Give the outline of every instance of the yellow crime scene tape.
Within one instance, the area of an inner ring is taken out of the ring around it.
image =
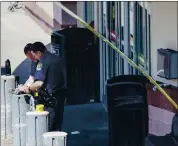
[[[108,40],[98,32],[95,30],[87,23],[79,17],[74,13],[68,9],[68,8],[61,4],[61,2],[55,2],[57,6],[58,5],[61,8],[67,13],[77,20],[84,26],[90,30],[92,32],[106,43],[113,49],[121,56],[128,61],[128,63],[137,69],[144,75],[148,78],[150,82],[156,86],[157,88],[167,99],[176,109],[178,109],[178,105],[165,91],[161,88],[159,84],[158,85],[151,76],[138,66],[128,57],[114,45]]]

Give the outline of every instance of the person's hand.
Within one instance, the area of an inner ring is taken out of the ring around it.
[[[24,88],[25,86],[21,84],[22,85],[18,85],[18,90],[20,91],[24,91]]]
[[[26,85],[22,85],[18,87],[19,91],[21,91],[28,94],[29,92],[30,94],[29,88],[30,87]]]
[[[27,95],[28,94],[30,93],[29,86],[24,86],[24,91]]]
[[[19,88],[23,86],[23,84],[19,84],[18,87]]]

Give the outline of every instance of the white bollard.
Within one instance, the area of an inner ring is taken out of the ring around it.
[[[1,105],[1,138],[4,139],[8,139],[12,137],[12,116],[11,107],[10,105],[6,105],[5,107],[5,105]]]
[[[1,75],[1,137],[4,139],[6,139],[12,136],[12,112],[11,108],[12,92],[11,94],[10,89],[15,89],[15,77],[13,76],[7,76],[3,75],[2,77]]]
[[[49,112],[46,111],[42,112],[31,112],[31,111],[26,113],[27,117],[27,141],[26,146],[41,146],[43,145],[43,141],[42,134],[47,132],[48,130],[48,118]]]
[[[66,146],[67,138],[67,133],[65,132],[46,132],[48,133],[44,133],[43,136],[43,146]]]
[[[17,124],[13,125],[13,138],[12,142],[13,146],[25,146],[26,144],[26,126],[27,128],[26,124],[25,124],[19,123],[21,124]]]
[[[30,111],[35,111],[35,98],[34,100],[33,96],[31,96],[30,101]]]
[[[13,146],[22,146],[26,145],[26,113],[30,110],[30,106],[29,102],[30,102],[31,95],[25,94],[21,95],[17,95],[13,94],[12,97],[12,112],[13,110],[12,119],[12,123],[13,139]]]
[[[30,108],[30,103],[29,105],[30,99],[33,96],[28,94],[17,95],[13,94],[12,97],[12,112],[13,110],[12,122],[13,124],[26,123],[26,113],[29,112]]]

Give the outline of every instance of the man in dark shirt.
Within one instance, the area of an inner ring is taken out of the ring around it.
[[[38,61],[32,54],[31,51],[32,44],[30,43],[28,43],[24,48],[24,54],[25,54],[27,58],[31,60],[31,71],[29,77],[23,86],[20,87],[21,92],[22,91],[26,89],[25,88],[29,87],[34,81],[34,75],[36,71],[36,68]]]
[[[63,118],[64,104],[65,96],[65,92],[66,88],[64,64],[63,59],[61,59],[57,56],[47,51],[46,52],[46,47],[40,42],[35,42],[32,46],[32,55],[39,61],[37,65],[35,74],[34,75],[34,80],[35,82],[29,87],[29,92],[27,89],[26,93],[30,92],[34,92],[38,90],[40,88],[46,89],[47,90],[49,94],[51,94],[56,98],[57,102],[57,106],[53,107],[46,107],[46,110],[49,111],[50,115],[50,120],[51,124],[50,131],[60,131],[61,129]]]

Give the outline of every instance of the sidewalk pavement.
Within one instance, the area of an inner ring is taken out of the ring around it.
[[[67,138],[67,146],[108,146],[108,124],[107,113],[101,103],[94,103],[92,104],[88,104],[72,106],[67,106],[65,107],[64,118],[64,122],[63,129],[61,129],[69,134]],[[74,132],[79,134],[73,134],[70,132]]]

